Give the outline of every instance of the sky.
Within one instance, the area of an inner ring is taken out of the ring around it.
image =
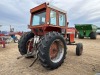
[[[0,0],[0,25],[2,25],[2,27],[0,27],[1,31],[2,30],[10,31],[9,30],[10,25],[15,28],[15,31],[28,31],[26,30],[30,31],[29,30],[27,26],[30,22],[30,9],[35,7],[42,3],[47,2],[48,2],[53,5],[57,7],[66,11],[67,13],[68,20],[70,28],[71,27],[75,25],[73,24],[79,24],[83,23],[86,24],[84,23],[94,24],[100,27],[100,0]]]

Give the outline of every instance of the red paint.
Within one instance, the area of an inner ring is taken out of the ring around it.
[[[74,38],[76,29],[71,27],[72,28],[68,28],[68,23],[70,22],[67,22],[67,17],[66,13],[60,11],[53,8],[48,7],[48,4],[44,3],[30,10],[31,16],[30,21],[30,25],[28,25],[28,28],[32,29],[31,30],[35,35],[42,36],[49,32],[54,31],[61,33],[62,33],[63,30],[65,34],[64,35],[65,40],[67,38],[67,34],[71,35],[70,36],[70,42],[74,42]],[[46,20],[45,24],[40,25],[32,26],[32,21],[34,13],[38,14],[39,13],[44,11],[46,11],[46,15],[45,22]],[[50,22],[50,11],[52,10],[56,12],[56,24],[58,25],[53,25],[49,24]],[[65,21],[66,25],[64,26],[59,26],[59,14],[61,14],[65,15],[65,19],[66,23]]]
[[[5,41],[3,41],[0,37],[0,44],[2,44],[2,48],[5,48]]]
[[[67,28],[67,33],[70,37],[69,36],[70,40],[70,43],[76,42],[74,41],[76,29],[72,27],[69,28]]]
[[[52,8],[48,7],[46,3],[44,3],[30,10],[31,14],[30,26],[29,24],[28,27],[29,28],[30,28],[32,32],[36,35],[41,36],[45,35],[47,33],[52,31],[61,32],[62,29],[65,29],[65,31],[67,27],[67,23],[66,22],[66,26],[60,26],[58,25],[59,23],[59,19],[58,21],[59,17],[59,13],[64,14],[66,17],[66,13],[61,12]],[[35,15],[32,13],[39,13],[43,11],[46,11],[46,18],[45,22],[46,20],[45,24],[41,25],[32,26],[32,19],[33,17],[31,16]],[[47,23],[50,22],[50,11],[53,10],[57,13],[56,16],[57,16],[56,23],[57,25],[52,25]],[[66,21],[67,21],[67,20],[66,19]]]

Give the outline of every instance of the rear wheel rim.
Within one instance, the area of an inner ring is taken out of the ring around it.
[[[26,45],[27,53],[28,54],[32,54],[33,46],[34,39],[32,38],[28,40]]]
[[[61,40],[57,39],[58,40],[54,40],[51,45],[49,51],[50,60],[54,63],[56,63],[60,61],[63,57],[64,53],[64,45]]]

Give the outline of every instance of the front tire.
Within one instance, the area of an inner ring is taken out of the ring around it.
[[[78,56],[82,55],[83,51],[83,44],[82,43],[78,43],[76,49],[76,55]]]
[[[39,57],[40,61],[43,66],[44,67],[48,69],[55,69],[59,67],[60,65],[61,67],[61,65],[64,61],[66,54],[66,44],[64,39],[59,33],[55,32],[50,32],[45,35],[45,36],[41,38],[38,49],[39,51]]]

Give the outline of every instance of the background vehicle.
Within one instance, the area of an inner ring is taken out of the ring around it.
[[[99,29],[100,29],[100,28],[99,28],[95,25],[91,24],[75,24],[75,28],[77,29],[79,33],[78,37],[80,38],[78,39],[84,39],[84,37],[90,37],[90,39],[96,39],[96,34],[97,36],[96,31]]]

